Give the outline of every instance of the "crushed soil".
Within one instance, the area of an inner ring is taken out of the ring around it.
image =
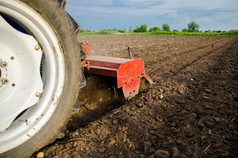
[[[142,58],[145,63],[145,68],[147,73],[155,83],[149,90],[128,101],[109,99],[112,97],[103,92],[102,88],[94,90],[93,97],[95,102],[91,103],[83,97],[79,98],[79,111],[72,116],[68,124],[65,137],[56,141],[39,151],[44,153],[45,157],[76,157],[85,158],[96,157],[101,158],[128,157],[143,158],[147,157],[151,158],[168,157],[175,158],[198,157],[236,157],[238,154],[238,37],[204,37],[182,36],[168,36],[107,35],[99,36],[79,37],[81,42],[89,43],[91,54],[118,57],[128,57],[128,47],[130,47],[134,58]],[[115,94],[111,90],[104,88],[111,94]],[[81,93],[85,93],[82,89]]]

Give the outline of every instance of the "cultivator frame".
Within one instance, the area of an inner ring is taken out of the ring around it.
[[[119,58],[103,56],[98,56],[90,55],[89,49],[89,45],[80,43],[82,50],[80,51],[86,54],[86,57],[84,61],[83,59],[82,65],[86,74],[94,74],[98,75],[111,77],[116,78],[117,82],[117,89],[122,88],[122,91],[124,95],[125,99],[129,99],[135,96],[139,93],[140,84],[142,78],[145,78],[148,83],[152,85],[153,82],[145,72],[144,65],[144,63],[142,59],[133,59]]]

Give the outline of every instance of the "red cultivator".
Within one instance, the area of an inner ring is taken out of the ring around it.
[[[142,59],[130,59],[120,58],[101,56],[96,56],[90,55],[89,50],[89,45],[80,43],[83,49],[86,54],[86,58],[82,63],[84,68],[84,72],[87,74],[93,74],[102,76],[106,76],[116,78],[117,82],[117,89],[122,88],[122,91],[124,95],[125,99],[129,99],[135,96],[139,93],[140,83],[142,78],[145,78],[148,82],[149,83],[153,83],[151,79],[149,77],[145,72],[144,67],[144,63]]]

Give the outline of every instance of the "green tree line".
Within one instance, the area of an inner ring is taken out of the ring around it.
[[[238,30],[229,31],[213,30],[214,31],[209,30],[203,31],[199,31],[200,25],[194,21],[191,21],[188,25],[187,23],[187,28],[182,29],[181,31],[176,30],[172,30],[171,32],[169,24],[163,24],[161,28],[157,26],[148,29],[148,27],[145,23],[139,26],[137,26],[134,30],[132,26],[129,27],[129,29],[128,33],[126,29],[121,30],[117,30],[116,28],[105,30],[107,29],[104,29],[100,31],[95,30],[95,31],[88,30],[81,28],[80,32],[82,33],[89,34],[106,34],[125,33],[134,34],[132,33],[139,34],[149,34],[168,35],[197,35],[216,36],[238,36]]]

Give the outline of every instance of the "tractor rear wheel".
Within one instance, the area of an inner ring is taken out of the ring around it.
[[[33,153],[56,139],[64,136],[64,128],[71,114],[77,98],[80,85],[81,74],[80,61],[79,46],[77,42],[77,32],[79,27],[65,11],[65,0],[57,0],[53,1],[45,0],[0,0],[0,90],[0,157],[28,157]]]

